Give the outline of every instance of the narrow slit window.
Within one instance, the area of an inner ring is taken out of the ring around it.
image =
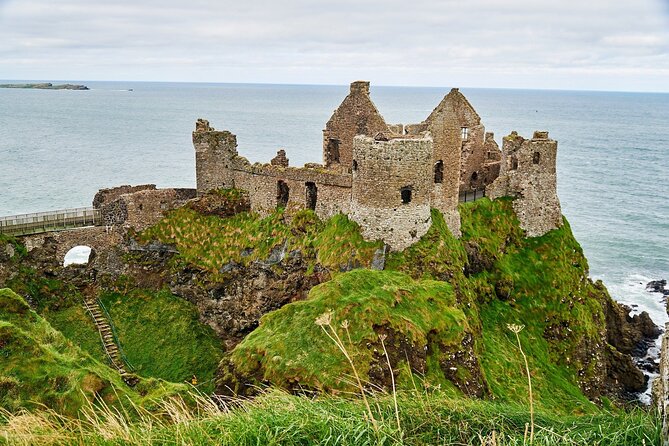
[[[533,157],[533,164],[539,164],[540,160],[540,153],[538,152],[534,152]]]
[[[402,202],[403,204],[407,204],[411,202],[412,198],[412,191],[410,187],[406,187],[401,189],[401,196]]]
[[[440,160],[436,163],[435,162],[434,171],[434,183],[443,183],[444,170],[443,166],[443,162],[444,161]]]

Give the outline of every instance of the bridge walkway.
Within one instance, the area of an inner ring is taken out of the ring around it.
[[[14,236],[18,236],[83,227],[101,225],[103,224],[100,210],[89,207],[84,207],[80,208],[75,208],[10,216],[0,217],[0,233]]]

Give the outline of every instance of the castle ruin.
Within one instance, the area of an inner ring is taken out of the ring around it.
[[[555,163],[557,143],[548,139],[547,132],[535,132],[534,139],[526,141],[514,133],[504,139],[504,150],[500,151],[492,133],[486,133],[478,114],[458,89],[452,89],[423,122],[412,124],[387,124],[370,98],[369,82],[357,81],[351,84],[349,93],[326,124],[323,133],[323,164],[309,163],[302,167],[291,167],[283,149],[268,164],[252,163],[238,154],[236,136],[230,132],[214,130],[206,120],[199,119],[192,135],[196,156],[197,195],[214,189],[234,187],[248,191],[252,210],[265,215],[278,207],[313,209],[322,220],[341,212],[358,223],[366,240],[381,239],[394,250],[402,250],[414,243],[427,232],[431,224],[430,208],[436,208],[442,213],[451,232],[456,236],[460,236],[460,219],[458,205],[463,195],[491,190],[493,198],[510,195],[517,198],[514,204],[523,228],[530,237],[540,235],[561,225],[561,216],[555,188]],[[539,163],[533,162],[539,152]]]

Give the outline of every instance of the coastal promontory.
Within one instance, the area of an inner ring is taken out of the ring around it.
[[[0,84],[0,88],[42,89],[53,90],[89,90],[88,86],[76,84],[61,84],[55,85],[51,83],[26,83],[24,84]]]

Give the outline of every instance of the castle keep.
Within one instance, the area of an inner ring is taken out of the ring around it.
[[[466,98],[456,89],[452,89],[423,122],[411,124],[387,124],[370,98],[368,82],[358,81],[351,84],[349,93],[326,124],[323,133],[323,164],[309,163],[299,168],[290,166],[285,151],[281,150],[269,164],[253,164],[238,154],[236,136],[228,131],[217,131],[204,119],[197,120],[193,138],[196,155],[197,194],[202,194],[214,189],[234,187],[248,191],[252,210],[264,214],[278,207],[313,209],[322,220],[342,212],[360,225],[364,237],[371,240],[381,239],[394,250],[401,250],[411,245],[427,232],[431,224],[430,208],[436,208],[442,213],[451,232],[460,236],[459,202],[464,197],[488,192],[491,197],[512,196],[522,226],[530,236],[540,235],[561,225],[561,215],[555,187],[555,164],[557,143],[549,139],[547,132],[536,132],[532,140],[526,140],[514,133],[504,139],[503,151],[499,150],[492,133],[486,133],[479,116]]]

